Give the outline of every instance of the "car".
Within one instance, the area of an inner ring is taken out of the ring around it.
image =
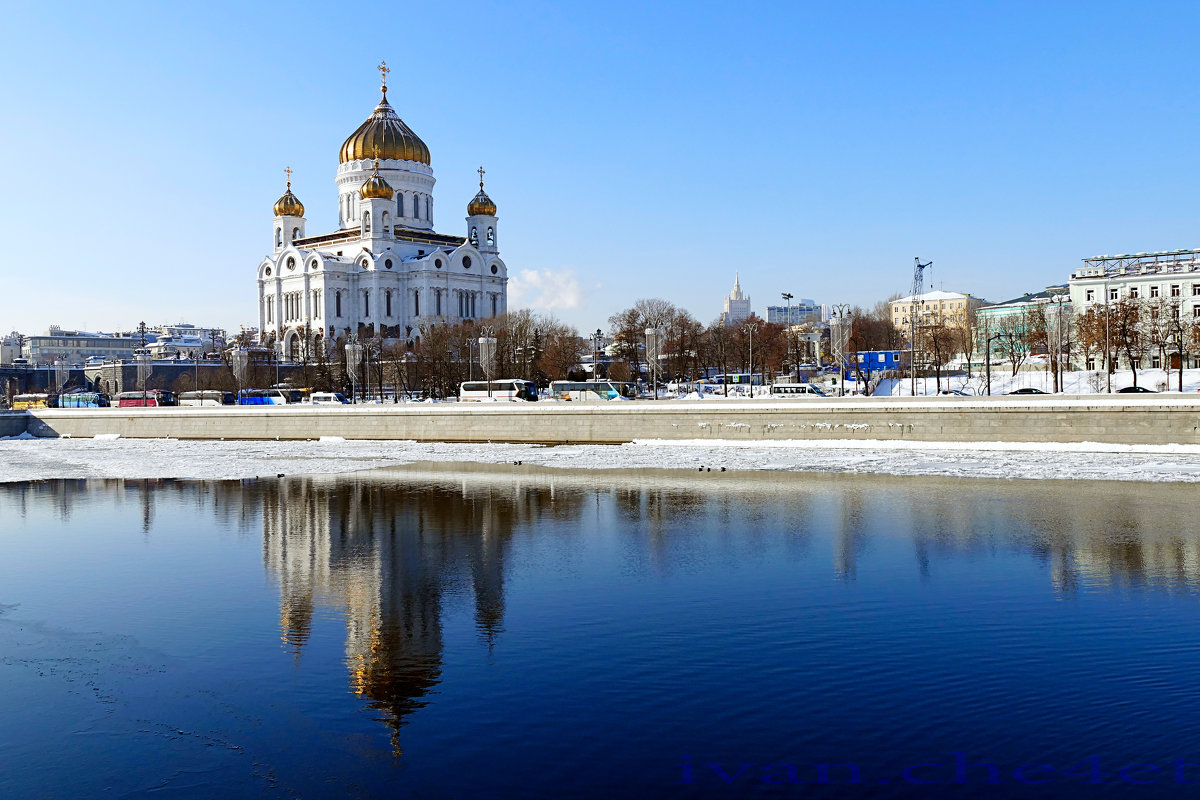
[[[1025,387],[1008,392],[1009,395],[1045,395],[1049,393],[1042,390],[1030,387]]]
[[[1117,390],[1117,393],[1158,393],[1154,390],[1151,390],[1140,386],[1128,386]]]
[[[939,395],[967,396],[971,396],[971,394],[961,389],[944,389],[939,392]]]

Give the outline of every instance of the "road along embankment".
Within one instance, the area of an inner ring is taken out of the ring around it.
[[[1200,398],[1183,395],[1130,396],[1076,396],[977,398],[863,398],[772,401],[660,401],[595,403],[414,403],[397,405],[118,409],[52,409],[31,411],[26,419],[29,432],[38,437],[53,436],[251,440],[301,440],[328,437],[388,440],[598,444],[650,439],[684,440],[699,439],[760,441],[842,439],[948,442],[1096,442],[1133,445],[1200,444]]]

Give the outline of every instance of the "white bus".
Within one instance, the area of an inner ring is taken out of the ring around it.
[[[200,407],[237,405],[237,397],[231,392],[213,390],[186,391],[179,395],[179,406]]]
[[[549,392],[552,399],[577,401],[607,401],[621,398],[634,399],[637,395],[636,389],[632,383],[601,380],[579,382],[571,381],[554,381],[549,384]]]
[[[822,397],[826,396],[820,389],[809,383],[775,383],[770,388],[770,396],[775,397]]]
[[[536,386],[531,382],[512,379],[491,381],[489,390],[489,383],[485,381],[471,381],[460,384],[459,395],[460,401],[536,401],[538,397]]]

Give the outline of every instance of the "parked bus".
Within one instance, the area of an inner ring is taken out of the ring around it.
[[[489,383],[485,381],[465,382],[460,385],[459,396],[460,401],[486,401],[490,399],[498,401],[536,401],[538,397],[535,384],[527,381],[509,379],[491,381],[489,390]]]
[[[36,408],[47,408],[49,399],[48,394],[18,394],[13,397],[12,406],[12,410],[24,410]]]
[[[230,405],[237,405],[237,397],[231,392],[212,390],[182,392],[179,396],[179,405],[191,407],[208,407]]]
[[[822,397],[826,396],[820,389],[809,383],[775,383],[770,388],[770,393],[772,397],[814,397],[818,396]]]
[[[634,399],[637,395],[636,388],[633,383],[599,380],[578,382],[570,381],[554,381],[550,383],[549,390],[550,396],[555,399],[577,401],[601,401],[614,400],[619,398]]]
[[[173,392],[160,390],[137,391],[123,392],[118,395],[118,407],[124,408],[139,407],[175,406],[179,404]]]
[[[239,392],[238,399],[238,405],[287,405],[290,401],[290,390],[272,389],[244,389]]]
[[[72,391],[58,396],[57,408],[102,408],[110,406],[110,400],[108,396],[99,392],[85,391]]]

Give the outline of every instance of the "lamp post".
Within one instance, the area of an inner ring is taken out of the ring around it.
[[[785,318],[787,341],[787,359],[792,360],[791,346],[792,336],[792,322],[790,312],[790,301],[794,298],[791,293],[785,292],[780,294],[786,305],[786,320]],[[798,365],[796,365],[796,380],[799,380],[799,372]]]
[[[991,382],[990,378],[991,370],[991,342],[1002,337],[1002,333],[998,333],[987,337],[985,344],[986,369],[987,395],[991,397]]]
[[[479,329],[482,335],[478,340],[479,348],[479,356],[481,368],[484,372],[488,388],[488,398],[492,399],[492,373],[494,369],[494,361],[496,341],[494,337],[494,329],[490,326],[483,326]]]
[[[603,333],[602,329],[598,328],[592,336],[594,345],[593,352],[593,370],[592,375],[593,379],[599,379],[599,375],[598,371],[599,365],[599,357]]]
[[[350,341],[345,345],[346,361],[346,373],[351,385],[351,402],[356,402],[355,386],[357,382],[358,372],[362,355],[362,346],[358,341],[356,335],[350,335]]]
[[[1110,329],[1109,320],[1110,315],[1109,310],[1109,289],[1107,279],[1104,283],[1105,311],[1105,340],[1106,348],[1104,361],[1106,374],[1107,388],[1107,393],[1112,393],[1111,382],[1112,369],[1111,358],[1111,350],[1109,330]]]
[[[750,396],[753,399],[754,391],[753,349],[753,335],[759,329],[756,323],[750,323],[743,328],[749,335],[749,374]]]
[[[839,396],[844,396],[844,392],[846,356],[845,349],[848,343],[850,318],[850,305],[845,303],[831,305],[831,347],[837,360],[840,379],[839,384]]]

